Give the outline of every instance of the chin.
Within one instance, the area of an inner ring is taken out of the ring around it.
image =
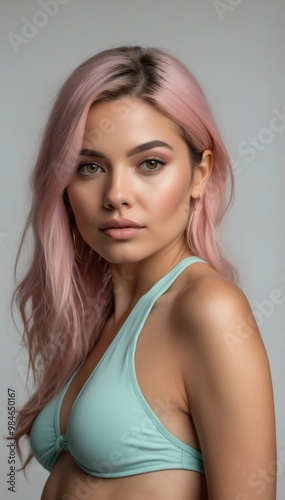
[[[105,259],[108,263],[116,265],[123,265],[136,264],[143,261],[148,259],[151,255],[150,254],[144,255],[140,253],[139,253],[133,249],[128,251],[122,249],[118,252],[97,252],[101,257]]]

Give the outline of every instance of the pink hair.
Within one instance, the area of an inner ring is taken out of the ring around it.
[[[84,360],[94,345],[113,307],[113,294],[108,263],[89,247],[77,230],[65,191],[75,170],[83,138],[87,114],[92,104],[104,100],[114,100],[127,96],[136,96],[150,103],[168,116],[178,125],[180,133],[189,146],[189,154],[195,166],[205,149],[212,150],[214,158],[213,169],[204,194],[196,211],[191,230],[193,246],[192,250],[228,279],[236,283],[238,274],[223,253],[220,236],[223,219],[233,200],[233,176],[229,158],[202,90],[187,68],[173,57],[156,48],[121,47],[101,52],[80,65],[65,82],[56,100],[47,125],[36,165],[31,180],[33,192],[33,202],[23,234],[15,265],[15,278],[21,250],[29,228],[33,229],[34,241],[33,257],[27,273],[14,292],[12,302],[16,301],[24,324],[23,339],[29,351],[30,366],[38,389],[19,412],[17,423],[17,443],[21,437],[29,435],[33,422],[38,413],[63,386],[72,373]],[[71,225],[75,233],[77,249],[84,264],[76,261],[71,233]],[[23,465],[24,468],[31,458],[31,453]],[[186,231],[189,245],[189,226]]]

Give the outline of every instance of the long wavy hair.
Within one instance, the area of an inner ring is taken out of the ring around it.
[[[104,101],[117,100],[126,96],[134,96],[149,103],[175,122],[189,149],[192,166],[198,163],[207,148],[213,152],[214,164],[204,195],[200,201],[191,228],[191,250],[205,260],[215,269],[232,282],[238,282],[237,271],[225,256],[221,239],[221,232],[224,216],[232,204],[234,192],[233,175],[228,155],[203,92],[194,77],[184,65],[172,56],[158,49],[133,46],[125,46],[103,51],[81,64],[64,83],[56,99],[45,130],[37,161],[30,179],[32,202],[26,225],[23,231],[14,271],[16,282],[19,259],[28,230],[32,228],[33,240],[33,253],[28,270],[14,292],[11,303],[13,320],[13,307],[16,302],[24,327],[22,336],[29,353],[29,368],[33,373],[36,390],[18,414],[16,435],[18,451],[22,458],[19,441],[22,436],[29,436],[32,425],[38,413],[64,385],[69,377],[85,358],[95,344],[106,321],[112,312],[113,304],[112,282],[108,263],[87,245],[76,228],[75,220],[66,195],[66,189],[75,171],[83,139],[87,114],[92,105]],[[75,254],[72,235],[76,237],[76,247],[81,260]],[[186,238],[190,246],[189,227],[186,227]],[[31,458],[31,453],[23,464],[24,469]]]

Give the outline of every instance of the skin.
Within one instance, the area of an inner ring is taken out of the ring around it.
[[[90,477],[79,468],[68,453],[62,453],[44,488],[42,500],[85,498],[92,500],[137,500],[147,498],[153,500],[273,500],[275,496],[275,477],[257,484],[259,469],[267,469],[276,457],[273,402],[270,372],[264,347],[247,300],[242,291],[224,278],[207,264],[195,263],[185,270],[167,291],[158,299],[143,328],[137,343],[135,365],[138,382],[146,400],[153,409],[157,406],[157,398],[166,404],[160,414],[164,426],[178,438],[203,453],[207,475],[185,470],[166,470],[119,478],[107,479]],[[139,298],[155,283],[183,258],[192,255],[185,242],[185,230],[190,198],[203,194],[212,169],[212,152],[206,149],[199,165],[192,167],[187,147],[174,123],[150,105],[136,98],[126,97],[118,103],[105,102],[95,106],[89,111],[82,148],[99,152],[101,157],[80,156],[80,170],[74,174],[67,191],[79,232],[90,246],[110,263],[115,293],[115,308],[95,346],[69,387],[61,407],[61,433],[65,431],[72,405],[78,393]],[[101,226],[113,218],[128,218],[140,224],[141,228],[135,236],[124,240],[111,238],[102,232]],[[156,147],[128,157],[129,149],[155,140],[163,141],[171,147]],[[123,104],[125,113],[117,112]],[[166,164],[157,163],[154,158]]]

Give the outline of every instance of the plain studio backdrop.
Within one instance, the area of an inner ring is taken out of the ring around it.
[[[228,252],[241,274],[241,285],[247,296],[256,317],[270,360],[275,396],[278,448],[278,463],[269,463],[266,470],[257,472],[251,480],[253,491],[263,491],[277,471],[278,481],[278,500],[285,499],[285,400],[284,391],[285,369],[284,313],[285,295],[284,228],[284,155],[285,105],[284,36],[285,0],[227,0],[223,1],[201,0],[68,0],[1,0],[1,77],[3,85],[1,100],[2,131],[0,248],[1,256],[1,436],[8,433],[8,390],[12,396],[10,403],[22,404],[27,398],[26,380],[27,356],[20,348],[19,336],[10,316],[9,303],[14,286],[13,269],[21,232],[28,212],[29,200],[28,177],[34,163],[45,121],[59,87],[76,66],[100,50],[125,44],[158,47],[179,58],[195,75],[205,92],[231,157],[235,175],[236,189],[235,201],[224,226],[224,242]],[[1,443],[1,499],[39,499],[48,474],[34,459],[28,470],[28,481],[21,472],[16,474],[16,492],[9,491],[8,475],[13,451],[3,439]],[[238,341],[246,341],[246,331],[240,329]],[[23,260],[20,269],[24,270],[25,264]],[[29,258],[29,248],[24,255]]]

